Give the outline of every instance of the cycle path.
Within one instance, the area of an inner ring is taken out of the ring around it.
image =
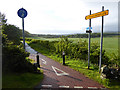
[[[67,66],[65,66],[61,64],[60,63],[53,60],[39,53],[39,56],[40,66],[43,71],[44,75],[44,79],[43,80],[40,84],[35,87],[36,88],[81,88],[86,89],[84,88],[91,89],[105,89],[104,87],[95,81],[90,79],[86,77],[82,74],[72,69]],[[31,47],[26,44],[27,48],[26,46],[26,51],[27,51],[31,53],[29,57],[30,58],[35,60],[36,62],[36,57],[37,53],[36,55],[37,52],[31,48]]]

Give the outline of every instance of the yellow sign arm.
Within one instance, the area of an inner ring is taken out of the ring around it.
[[[100,12],[89,15],[85,17],[86,20],[94,18],[103,16],[108,15],[109,10],[105,10],[105,11]]]

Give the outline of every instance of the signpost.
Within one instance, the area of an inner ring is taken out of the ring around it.
[[[92,14],[90,13],[91,14],[85,17],[86,20],[88,20],[89,18],[90,22],[89,22],[89,29],[92,29],[90,28],[91,27],[91,20],[93,18],[101,17],[102,15],[101,44],[100,44],[100,60],[99,60],[99,73],[101,71],[101,61],[102,61],[102,45],[103,45],[103,24],[104,24],[104,16],[109,14],[109,10],[106,10],[104,11],[104,6],[102,6],[102,11],[100,12]],[[89,53],[90,51],[89,50],[90,50],[90,35],[89,35],[89,46],[88,47],[89,47],[89,49],[88,49],[88,68],[89,68],[89,58],[90,58]],[[88,33],[90,34],[90,30],[89,31]],[[91,12],[91,11],[90,11]],[[87,31],[86,32],[87,32]]]
[[[105,10],[105,11],[100,12],[92,14],[93,15],[89,15],[85,17],[86,20],[94,18],[103,16],[108,15],[109,10]]]
[[[23,32],[23,46],[25,50],[25,41],[24,28],[24,19],[27,15],[27,11],[23,8],[19,9],[17,13],[20,18],[22,18],[22,22]]]

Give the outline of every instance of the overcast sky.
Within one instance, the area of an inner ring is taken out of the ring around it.
[[[109,15],[105,16],[104,19],[104,31],[117,31],[118,29],[118,1],[120,0],[1,0],[0,3],[1,3],[0,8],[0,12],[4,13],[5,14],[7,19],[8,19],[7,23],[16,25],[18,27],[21,29],[22,29],[22,19],[18,17],[17,12],[22,7],[27,10],[28,14],[28,15],[25,19],[25,30],[26,30],[31,33],[36,34],[66,34],[81,33],[85,33],[86,31],[86,29],[89,25],[89,20],[85,20],[85,16],[89,15],[89,13],[90,9],[92,13],[94,13],[102,11],[102,7],[103,5],[105,10],[109,9]],[[100,32],[101,24],[101,17],[97,18],[92,19],[92,24],[93,32]]]

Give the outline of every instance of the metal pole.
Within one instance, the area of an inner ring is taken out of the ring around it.
[[[37,65],[40,69],[39,58],[39,53],[37,51],[37,57],[36,55],[37,59]]]
[[[101,71],[101,67],[102,55],[102,51],[103,39],[103,28],[104,20],[104,16],[102,16],[102,23],[101,36],[101,41],[100,50],[100,54],[99,67],[99,74]],[[104,11],[104,6],[102,6],[102,11]]]
[[[91,32],[89,32],[89,36],[88,34],[89,39],[88,52],[88,70],[90,66],[89,62],[90,60],[90,44],[91,36]],[[89,27],[91,27],[91,19],[89,19]],[[91,9],[90,11],[90,16],[91,14]]]
[[[65,65],[65,52],[63,51],[62,55],[63,53],[63,65]]]
[[[23,32],[23,47],[25,50],[25,40],[24,29],[24,18],[22,18],[22,22]]]

